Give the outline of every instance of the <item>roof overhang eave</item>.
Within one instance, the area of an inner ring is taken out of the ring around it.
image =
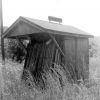
[[[94,36],[89,34],[85,34],[87,35],[83,34],[74,33],[66,32],[56,31],[47,29],[46,32],[50,34],[53,34],[65,36],[76,37],[80,37],[89,38],[93,38]]]
[[[63,36],[68,37],[66,36],[70,37],[74,37],[79,38],[77,37],[81,38],[79,37],[86,38],[93,38],[95,36],[91,35],[88,34],[88,35],[73,33],[65,32],[56,31],[47,29],[43,32],[50,34],[60,35]],[[30,34],[23,35],[25,36],[20,35],[16,36],[6,36],[9,34],[4,33],[7,34],[2,37],[5,38],[12,38],[21,37],[25,38]]]
[[[8,38],[11,30],[21,21],[25,22],[25,23],[30,25],[38,29],[39,30],[41,30],[41,32],[45,32],[45,28],[41,27],[38,25],[29,21],[26,19],[22,17],[19,17],[10,27],[6,30],[2,36],[2,38]],[[26,33],[26,35],[27,35],[27,34]]]

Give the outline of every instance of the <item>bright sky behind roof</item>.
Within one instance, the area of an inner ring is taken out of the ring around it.
[[[63,19],[63,24],[70,25],[74,26],[87,32],[94,35],[100,36],[100,0],[2,0],[3,4],[3,18],[4,26],[9,26],[20,16],[24,16],[37,19],[46,20],[48,19],[48,16],[52,16],[59,17]]]

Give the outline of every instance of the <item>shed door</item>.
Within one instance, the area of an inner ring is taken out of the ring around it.
[[[65,55],[66,53],[65,60],[66,71],[67,73],[67,70],[70,75],[72,79],[76,80],[76,76],[77,78],[75,70],[76,64],[76,55],[75,57],[76,53],[76,48],[75,50],[76,46],[75,47],[76,43],[75,41],[77,40],[73,39],[65,39]]]

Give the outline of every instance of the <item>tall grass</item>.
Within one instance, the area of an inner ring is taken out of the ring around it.
[[[10,62],[12,61],[8,61],[5,68],[2,69],[3,73],[4,83],[3,99],[1,100],[99,100],[100,98],[100,85],[98,84],[93,80],[90,80],[89,83],[88,82],[86,86],[82,81],[79,85],[75,84],[70,84],[67,79],[65,74],[64,71],[60,65],[55,65],[53,69],[52,67],[49,71],[50,72],[45,72],[46,74],[42,75],[43,79],[45,79],[44,75],[45,77],[46,75],[46,81],[47,83],[46,88],[45,90],[41,90],[35,86],[34,81],[29,71],[27,71],[28,75],[29,76],[27,81],[25,82],[21,81],[21,75],[23,67],[22,65],[15,63]],[[27,84],[30,84],[28,87]],[[92,75],[91,78],[92,79]]]

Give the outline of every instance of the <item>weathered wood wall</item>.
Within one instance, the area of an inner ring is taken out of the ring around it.
[[[71,77],[68,77],[74,79],[75,82],[76,80],[76,74],[75,70],[76,64],[75,66],[76,62],[75,59],[76,61],[76,57],[75,53],[76,55],[75,46],[75,39],[71,38],[67,38],[69,39],[65,39],[65,61],[66,71],[69,75]]]
[[[69,38],[67,39],[66,37],[65,42],[65,61],[66,71],[68,71],[72,79],[75,81],[82,79],[85,80],[83,79],[88,79],[89,73],[89,69],[88,62],[89,64],[88,52],[89,54],[88,49],[88,39],[86,38]]]
[[[89,47],[89,43],[88,39],[84,38],[85,39],[77,39],[77,61],[76,65],[77,63],[76,67],[78,68],[79,72],[78,78],[79,77],[80,79],[80,76],[83,76],[83,80],[86,79],[88,79],[89,75],[89,49],[88,45]]]

